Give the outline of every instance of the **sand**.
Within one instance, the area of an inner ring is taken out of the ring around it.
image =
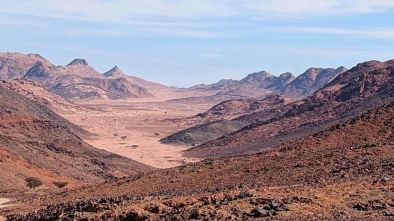
[[[84,141],[95,147],[109,151],[132,159],[150,166],[158,168],[167,168],[182,165],[187,163],[199,161],[201,159],[189,158],[182,156],[182,152],[191,147],[185,146],[177,146],[162,144],[158,141],[162,138],[177,131],[183,129],[178,126],[171,125],[163,119],[192,116],[206,110],[212,105],[210,104],[196,106],[184,104],[178,104],[162,102],[155,103],[122,101],[104,101],[106,102],[81,103],[79,104],[89,108],[94,108],[95,110],[87,110],[79,112],[66,114],[62,114],[65,118],[78,125],[90,132],[95,134]]]

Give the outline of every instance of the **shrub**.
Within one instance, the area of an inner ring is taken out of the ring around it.
[[[29,177],[25,179],[25,180],[27,187],[31,188],[35,188],[42,185],[43,183],[40,179],[33,177]]]
[[[68,182],[62,182],[54,181],[53,184],[59,188],[63,188],[67,186],[68,184]]]

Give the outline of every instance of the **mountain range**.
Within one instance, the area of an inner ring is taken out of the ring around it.
[[[340,74],[348,70],[342,66],[336,69],[328,68],[327,69],[321,68],[311,68],[297,77],[295,77],[292,73],[288,72],[276,76],[268,72],[264,71],[253,73],[238,81],[236,80],[222,80],[214,84],[208,85],[198,85],[191,88],[195,89],[206,90],[214,92],[216,96],[225,95],[233,97],[246,98],[262,98],[267,95],[272,93],[291,98],[298,99],[306,97],[322,87]]]
[[[178,99],[180,98],[190,100],[205,100],[213,102],[223,101],[228,99],[247,98],[263,98],[272,93],[277,94],[295,99],[299,99],[307,96],[319,89],[338,75],[347,70],[343,67],[335,69],[311,68],[296,78],[290,73],[284,73],[278,76],[273,75],[265,71],[253,73],[240,80],[222,80],[214,84],[208,85],[198,85],[185,89],[178,89],[151,82],[132,76],[126,74],[117,66],[102,74],[97,71],[89,65],[87,61],[83,59],[75,59],[65,66],[56,66],[46,59],[39,55],[35,54],[30,54],[26,55],[18,53],[0,53],[0,80],[6,80],[23,79],[35,82],[46,89],[70,100],[111,99],[109,100],[126,99],[147,98]]]

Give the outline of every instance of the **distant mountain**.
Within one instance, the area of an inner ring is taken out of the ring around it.
[[[239,81],[236,80],[228,79],[223,79],[215,83],[207,85],[206,84],[202,84],[196,85],[190,88],[191,89],[207,89],[215,91],[220,90],[235,84]]]
[[[284,73],[282,73],[279,77],[275,78],[275,80],[266,88],[268,89],[277,92],[281,91],[290,83],[295,79],[295,77],[292,73],[288,72]]]
[[[336,77],[341,74],[348,70],[344,67],[340,67],[336,69],[330,68],[326,69],[320,68],[311,68],[290,82],[281,90],[281,94],[288,97],[297,98],[301,98],[306,97],[310,95],[316,91],[324,86]]]
[[[83,99],[122,99],[133,98],[152,97],[153,95],[146,89],[136,84],[125,78],[107,78],[88,65],[87,61],[83,59],[75,59],[65,66],[55,66],[49,62],[45,63],[39,61],[35,63],[33,67],[27,71],[23,78],[37,83],[49,90],[64,97],[65,98],[74,100]]]
[[[103,75],[108,78],[115,79],[123,78],[124,79],[147,90],[149,93],[155,97],[164,97],[169,95],[170,94],[175,92],[175,89],[161,84],[148,81],[145,80],[137,77],[126,74],[117,66],[115,66],[110,70],[104,73]]]
[[[207,100],[220,102],[225,100],[236,99],[262,99],[266,96],[275,93],[280,93],[275,89],[281,89],[283,86],[281,82],[288,81],[283,79],[283,76],[277,77],[265,71],[250,74],[244,78],[240,80],[236,80],[224,79],[216,83],[208,85],[197,85],[188,89],[193,90],[200,92],[202,91],[208,93],[209,95],[205,95],[204,98],[195,97],[194,100]],[[190,97],[189,100],[193,100]]]
[[[10,80],[18,78],[22,78],[39,84],[48,90],[60,95],[67,99],[75,100],[86,99],[120,99],[153,97],[149,90],[138,84],[149,85],[146,81],[128,76],[122,73],[117,66],[103,75],[90,66],[86,60],[82,59],[75,59],[65,66],[56,66],[52,64],[47,60],[39,55],[33,54],[26,55],[18,53],[0,53],[0,80]],[[159,85],[153,83],[151,85]]]
[[[83,142],[82,137],[87,136],[87,132],[58,115],[42,105],[0,85],[0,176],[4,182],[0,182],[1,193],[10,193],[14,194],[29,190],[26,180],[33,177],[42,181],[44,188],[57,188],[52,182],[67,182],[73,187],[83,183],[88,184],[110,180],[119,177],[136,174],[138,172],[150,170],[150,168],[134,161],[93,147]]]
[[[38,62],[50,64],[48,63],[51,63],[44,58],[39,55],[35,54],[30,54],[26,55],[18,53],[0,53],[0,80],[10,80],[23,77],[29,69],[30,69]]]
[[[227,96],[235,98],[255,98],[260,99],[267,95],[272,93],[295,99],[300,99],[308,96],[328,83],[338,75],[346,71],[346,68],[341,67],[336,69],[328,68],[329,69],[319,68],[311,68],[296,78],[292,73],[287,72],[277,76],[265,71],[257,72],[248,75],[244,78],[238,81],[236,80],[222,80],[214,84],[208,85],[197,85],[189,89],[207,90],[215,93],[216,96]]]

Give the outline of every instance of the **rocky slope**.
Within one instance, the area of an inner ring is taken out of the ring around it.
[[[360,64],[348,71],[340,75],[327,85],[306,99],[277,107],[277,108],[265,110],[252,114],[242,116],[232,120],[231,122],[220,123],[215,125],[216,128],[220,128],[222,124],[225,128],[228,124],[244,126],[237,131],[225,134],[220,139],[208,141],[213,137],[206,136],[207,132],[201,133],[201,130],[195,128],[187,129],[188,134],[198,133],[200,137],[206,137],[208,142],[187,152],[188,155],[202,157],[218,157],[228,155],[235,155],[245,153],[251,151],[258,151],[263,147],[269,147],[279,143],[312,133],[329,124],[335,123],[335,121],[349,117],[392,99],[393,84],[394,78],[392,72],[394,66],[392,61],[382,62],[372,61]],[[207,125],[201,125],[200,128],[206,128]]]
[[[22,95],[38,103],[47,107],[52,110],[53,110],[57,113],[64,113],[75,112],[83,110],[83,108],[64,98],[45,89],[34,82],[22,79],[18,79],[10,81],[4,81],[0,82],[1,85]]]
[[[182,220],[186,219],[207,220],[252,220],[259,218],[274,220],[391,220],[394,213],[393,190],[394,148],[394,102],[361,114],[353,118],[308,136],[281,145],[271,150],[248,156],[206,161],[180,167],[152,172],[134,179],[124,179],[117,182],[103,184],[98,188],[94,186],[47,196],[40,199],[32,199],[20,202],[19,206],[4,212],[8,214],[10,220],[31,220],[69,218],[93,218],[97,220]],[[32,210],[39,207],[43,208],[35,212],[12,216],[12,214]]]
[[[195,117],[198,117],[200,122],[217,120],[224,119],[230,120],[246,114],[250,114],[261,111],[266,108],[285,103],[284,99],[278,95],[271,95],[261,100],[247,99],[242,99],[230,100],[222,102],[214,106],[207,111],[206,112],[197,114]]]
[[[21,193],[32,190],[28,187],[29,179],[38,179],[41,184],[39,189],[57,188],[53,182],[67,182],[72,186],[90,183],[101,182],[136,173],[149,170],[149,167],[123,157],[94,148],[83,142],[81,137],[89,135],[85,131],[56,114],[44,106],[0,85],[0,175],[2,179],[0,183],[0,193],[13,194]]]

